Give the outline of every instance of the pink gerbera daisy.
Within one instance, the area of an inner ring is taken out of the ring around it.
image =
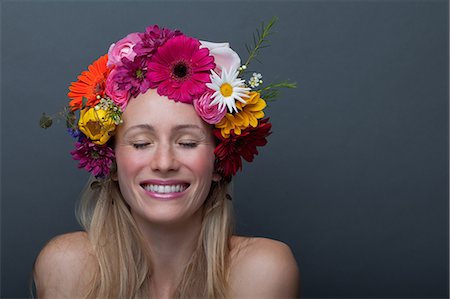
[[[171,99],[187,103],[192,103],[193,99],[201,96],[207,89],[206,83],[210,83],[210,71],[215,68],[214,57],[209,55],[209,50],[205,48],[200,49],[200,42],[196,39],[180,35],[169,40],[162,46],[157,51],[152,57],[148,65],[147,79],[149,80],[151,88],[157,88],[158,94],[167,96]]]

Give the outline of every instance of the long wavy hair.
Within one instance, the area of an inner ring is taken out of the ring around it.
[[[100,183],[91,181],[85,189],[78,208],[77,215],[81,224],[86,230],[95,252],[98,262],[91,284],[87,290],[85,298],[147,298],[151,297],[150,281],[152,277],[152,257],[122,195],[117,182],[113,180],[107,180]],[[177,298],[227,298],[229,289],[228,280],[230,248],[230,241],[234,224],[232,206],[227,194],[229,184],[225,182],[212,182],[209,193],[202,207],[203,216],[202,225],[196,248],[182,274],[174,295]]]

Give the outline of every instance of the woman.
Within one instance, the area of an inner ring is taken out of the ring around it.
[[[45,246],[36,260],[34,274],[38,296],[45,298],[131,298],[139,297],[168,298],[290,298],[298,296],[298,271],[295,260],[288,246],[278,241],[262,238],[247,238],[233,235],[231,198],[227,193],[231,178],[241,167],[241,156],[250,162],[257,152],[256,147],[264,145],[271,127],[262,110],[266,106],[261,93],[255,89],[262,82],[256,73],[247,84],[238,77],[250,62],[240,66],[240,57],[225,44],[202,42],[172,30],[151,26],[143,33],[132,33],[111,47],[108,54],[97,60],[71,86],[69,95],[71,99],[67,122],[71,133],[77,140],[72,156],[97,178],[87,188],[80,207],[80,219],[86,230],[56,237]],[[76,110],[80,110],[80,121],[74,122]]]

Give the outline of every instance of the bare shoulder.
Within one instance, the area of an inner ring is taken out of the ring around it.
[[[91,279],[97,263],[92,248],[91,244],[85,232],[75,232],[58,236],[49,241],[41,251],[36,260],[34,267],[34,276],[38,298],[73,298],[82,297],[87,285]]]
[[[298,297],[299,289],[299,272],[296,260],[289,246],[282,242],[265,238],[250,238],[233,236],[231,243],[231,257],[230,280],[231,287],[233,291],[233,298],[293,298]]]

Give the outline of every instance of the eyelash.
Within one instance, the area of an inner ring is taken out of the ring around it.
[[[178,144],[182,147],[189,148],[193,148],[197,147],[198,144],[195,142],[181,142]],[[143,149],[149,145],[151,143],[136,143],[132,146],[136,149]]]
[[[137,144],[133,144],[133,147],[137,149],[142,149],[149,145],[151,143],[135,143]]]
[[[197,143],[195,142],[180,142],[179,144],[183,147],[189,148],[193,148],[197,147]]]

